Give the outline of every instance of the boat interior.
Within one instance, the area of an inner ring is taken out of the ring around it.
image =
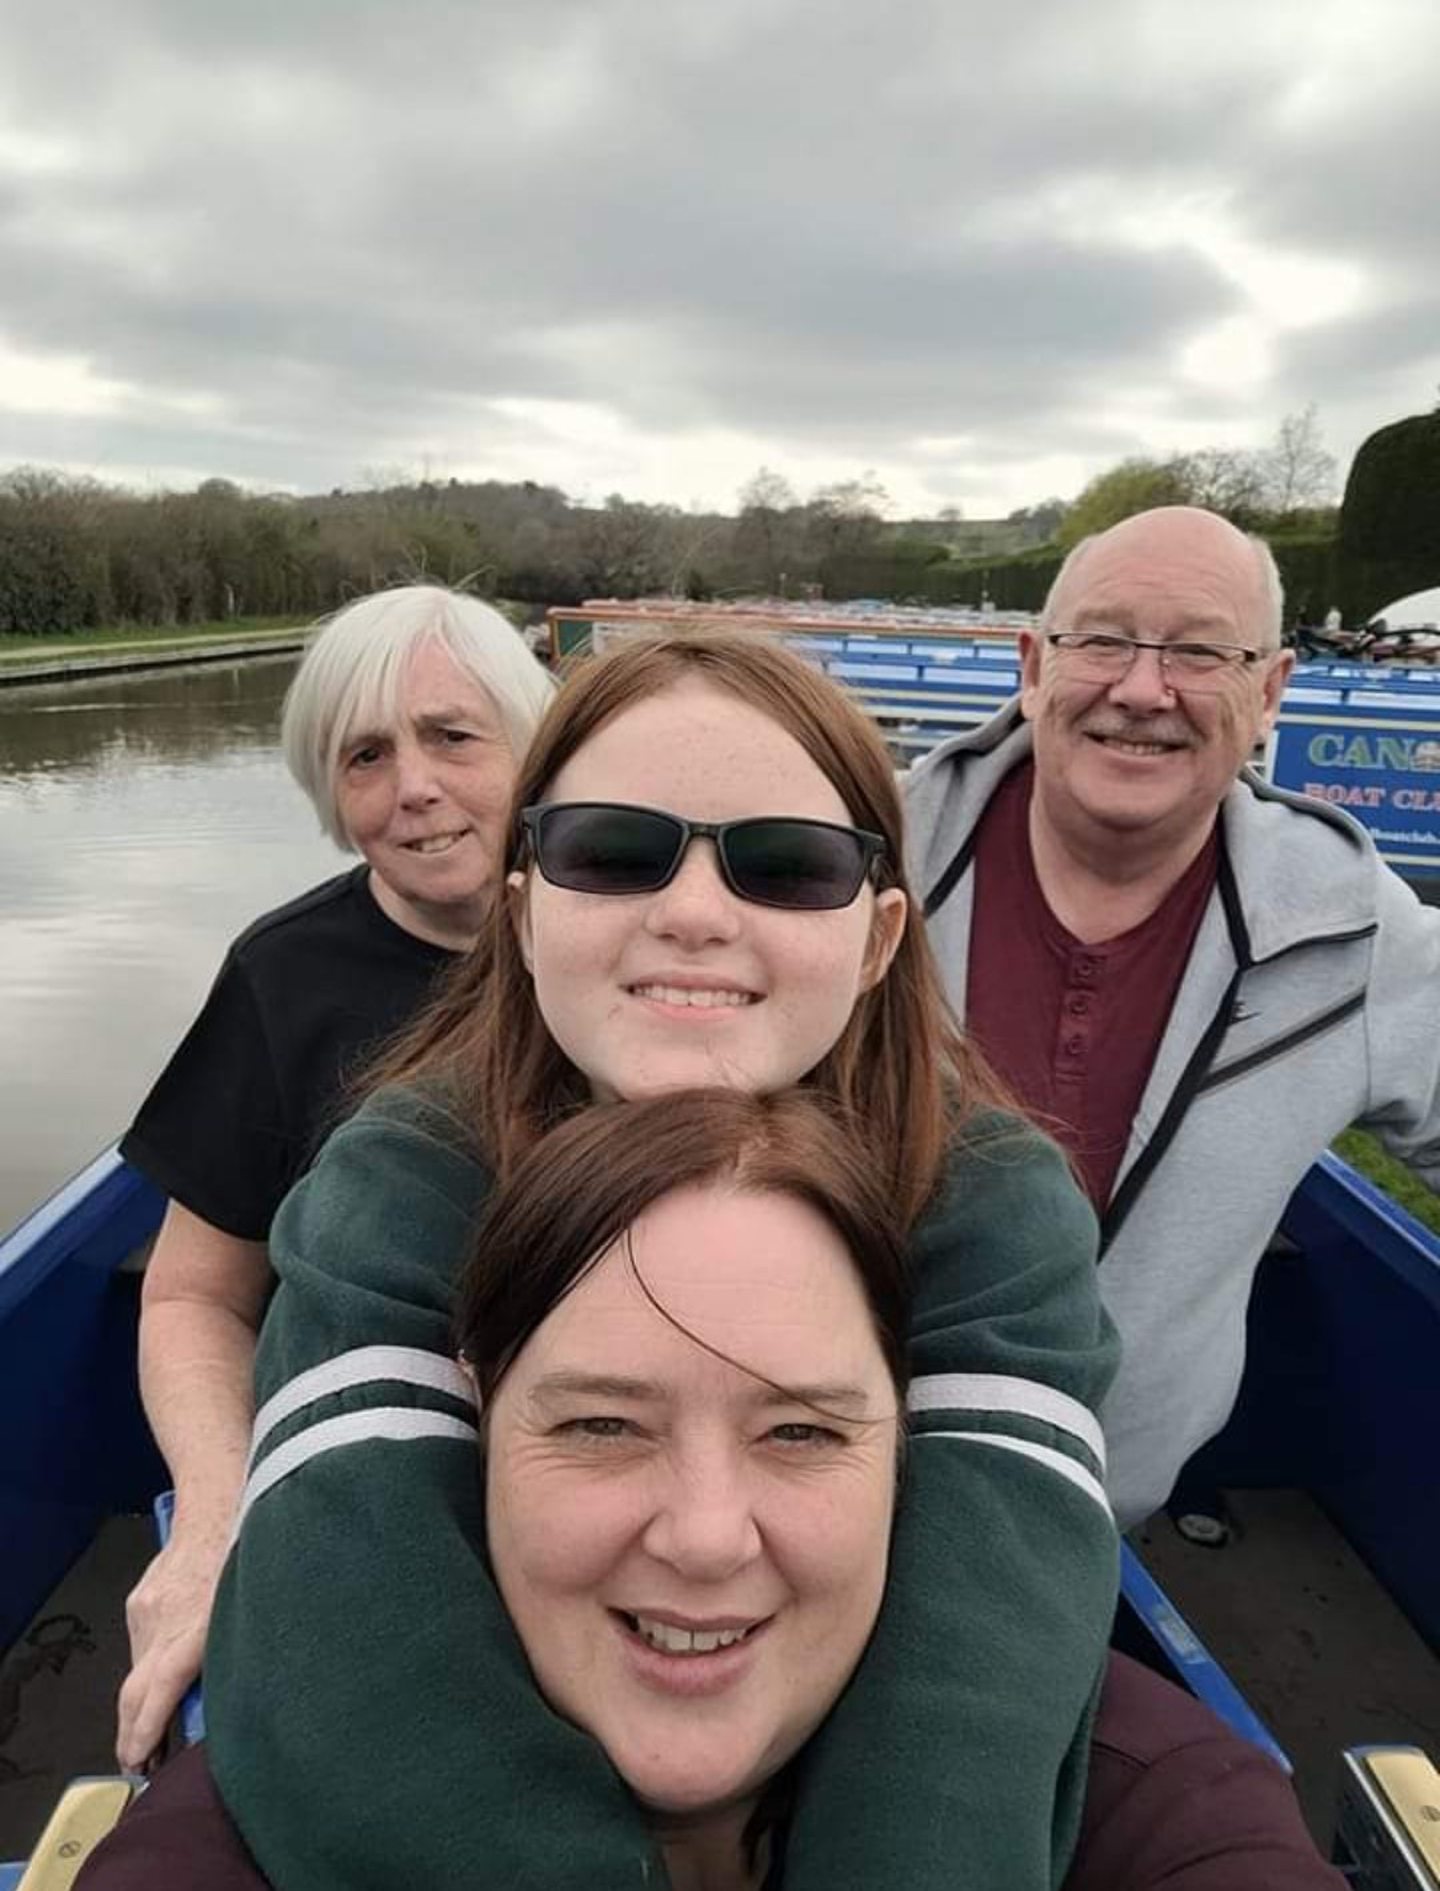
[[[1248,1374],[1231,1425],[1191,1464],[1173,1505],[1130,1534],[1116,1641],[1196,1692],[1289,1765],[1311,1830],[1328,1850],[1348,1786],[1347,1750],[1394,1745],[1440,1755],[1440,1537],[1435,1440],[1440,1431],[1440,1244],[1337,1158],[1327,1156],[1310,1172],[1261,1268],[1252,1302]],[[134,1343],[143,1255],[161,1208],[153,1190],[111,1152],[97,1161],[0,1246],[0,1425],[11,1442],[0,1478],[0,1650],[0,1859],[25,1860],[68,1780],[112,1771],[113,1702],[126,1666],[124,1598],[155,1549],[152,1503],[167,1481],[139,1407]]]

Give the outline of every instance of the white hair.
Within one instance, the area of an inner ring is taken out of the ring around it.
[[[1284,601],[1283,583],[1270,546],[1258,534],[1242,534],[1254,557],[1262,593],[1262,619],[1256,626],[1259,649],[1278,650],[1282,644]],[[1051,630],[1056,601],[1067,578],[1071,577],[1086,550],[1098,542],[1105,533],[1089,534],[1077,542],[1064,559],[1048,591],[1040,616],[1041,631]]]
[[[1264,618],[1259,628],[1261,632],[1260,648],[1280,649],[1283,639],[1284,601],[1283,582],[1273,553],[1268,543],[1256,534],[1245,534],[1254,552],[1260,573],[1264,600]]]
[[[554,691],[553,681],[525,645],[522,636],[497,609],[473,597],[438,585],[413,585],[381,591],[357,600],[321,623],[286,694],[281,725],[281,747],[290,772],[315,807],[322,828],[341,849],[354,851],[338,810],[336,783],[340,755],[354,731],[393,727],[399,719],[405,669],[412,654],[430,638],[442,644],[459,668],[493,701],[517,765]]]

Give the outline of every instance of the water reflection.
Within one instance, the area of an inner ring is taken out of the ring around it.
[[[69,770],[124,768],[134,757],[161,757],[178,765],[250,749],[273,750],[279,698],[294,671],[296,658],[283,656],[117,677],[76,680],[0,693],[0,784],[7,788]]]
[[[318,833],[312,812],[283,769],[275,746],[279,706],[296,661],[289,656],[0,692],[0,1230],[6,1228],[118,1133],[202,998],[230,938],[252,917],[341,868],[345,862]]]

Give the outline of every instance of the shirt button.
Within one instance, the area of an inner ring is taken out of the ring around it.
[[[1078,1057],[1084,1048],[1084,1038],[1078,1035],[1074,1035],[1067,1039],[1064,1046],[1066,1054],[1071,1057]]]
[[[1080,979],[1087,980],[1093,979],[1096,971],[1096,963],[1092,958],[1084,957],[1076,961],[1075,970],[1077,975]]]
[[[1089,1009],[1089,1003],[1087,995],[1083,993],[1076,993],[1069,996],[1066,1002],[1066,1008],[1072,1015],[1081,1016],[1085,1015]]]

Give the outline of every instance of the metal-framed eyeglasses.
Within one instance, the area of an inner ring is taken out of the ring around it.
[[[1142,650],[1154,650],[1167,684],[1176,690],[1201,691],[1222,689],[1230,678],[1276,653],[1228,643],[1144,640],[1105,630],[1072,630],[1046,633],[1045,640],[1067,673],[1083,680],[1112,684],[1128,675]]]

